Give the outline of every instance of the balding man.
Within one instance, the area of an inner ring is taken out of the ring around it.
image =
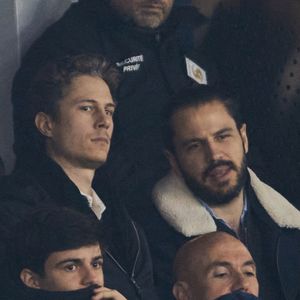
[[[224,295],[232,294],[232,298],[239,293],[243,299],[256,299],[250,295],[258,296],[258,282],[256,276],[256,265],[251,255],[245,246],[239,240],[228,234],[223,232],[214,232],[203,235],[188,242],[181,247],[176,256],[174,264],[175,282],[173,288],[173,294],[177,300],[193,300],[197,299],[206,300],[212,300]]]

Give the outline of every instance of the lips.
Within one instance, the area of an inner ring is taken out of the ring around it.
[[[94,137],[96,138],[92,138],[91,141],[97,143],[104,143],[108,144],[110,143],[110,139],[106,137]]]
[[[148,10],[163,10],[164,7],[163,6],[161,3],[147,3],[146,5],[146,3],[142,5],[142,8]]]
[[[224,178],[227,174],[228,176],[229,172],[233,169],[229,166],[225,165],[221,165],[214,168],[208,173],[208,176],[212,178],[219,179],[217,180]]]

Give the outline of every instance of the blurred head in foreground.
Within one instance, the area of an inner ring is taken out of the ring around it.
[[[258,296],[258,282],[256,276],[256,267],[252,257],[248,250],[239,240],[228,234],[223,232],[213,232],[198,237],[186,243],[178,252],[175,259],[174,266],[175,282],[173,288],[173,294],[177,300],[194,300],[198,299],[205,300],[213,300],[221,296],[233,293],[240,293],[248,295]],[[235,300],[240,298],[231,298]]]

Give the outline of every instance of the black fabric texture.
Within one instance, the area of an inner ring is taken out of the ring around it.
[[[2,269],[1,277],[5,283],[6,266],[9,258],[9,253],[5,253],[6,240],[10,238],[10,232],[12,227],[35,208],[45,206],[58,206],[67,207],[76,210],[93,218],[97,218],[88,205],[87,199],[81,195],[78,189],[55,162],[46,157],[42,158],[40,156],[38,163],[32,164],[26,168],[15,170],[13,174],[7,177],[3,177],[0,183],[0,197],[1,201],[0,212],[0,229],[1,241],[0,245]],[[126,297],[130,299],[156,299],[153,283],[152,274],[152,264],[146,240],[143,233],[137,224],[134,223],[125,209],[118,200],[107,196],[107,194],[105,199],[96,191],[106,205],[106,210],[99,222],[99,226],[105,246],[104,261],[104,269],[105,283],[107,287],[116,289]],[[3,294],[6,288],[2,288]],[[109,184],[103,182],[100,184]]]

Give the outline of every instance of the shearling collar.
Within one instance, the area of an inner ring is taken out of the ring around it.
[[[185,184],[183,179],[171,171],[168,175],[160,180],[155,186],[153,190],[153,196],[155,205],[163,218],[177,231],[181,233],[186,237],[190,237],[214,231],[216,231],[216,226],[212,217],[202,204],[198,201]],[[250,179],[250,183],[258,200],[272,219],[279,227],[286,228],[293,228],[300,229],[300,212],[293,206],[279,193],[259,179],[252,170],[248,168]]]

